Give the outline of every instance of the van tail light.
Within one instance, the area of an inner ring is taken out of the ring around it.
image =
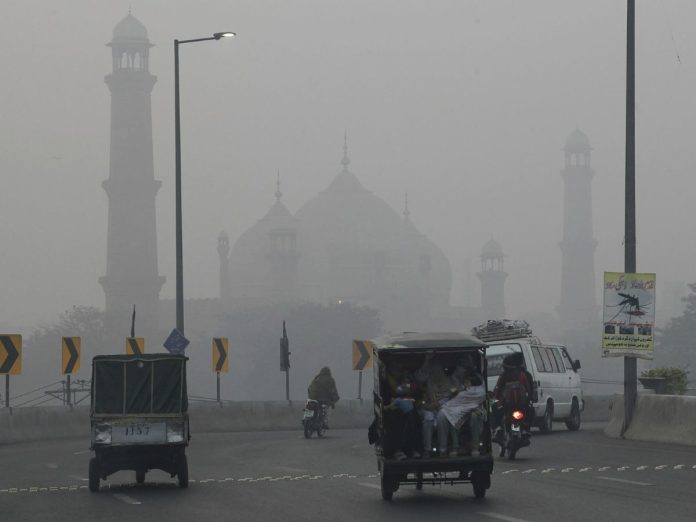
[[[520,421],[520,420],[524,419],[525,416],[523,412],[518,410],[514,410],[512,414],[513,419]]]

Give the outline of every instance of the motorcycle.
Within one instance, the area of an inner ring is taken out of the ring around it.
[[[504,413],[502,425],[504,427],[498,432],[498,436],[494,439],[500,446],[500,457],[505,457],[507,455],[509,460],[514,460],[519,449],[530,445],[530,433],[528,427],[525,422],[526,415],[521,408],[513,408]]]
[[[303,412],[302,424],[303,424],[305,438],[310,438],[315,431],[318,437],[322,437],[327,428],[326,424],[327,412],[327,404],[311,399],[307,399]]]

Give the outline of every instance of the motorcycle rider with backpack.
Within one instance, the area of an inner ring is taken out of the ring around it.
[[[503,361],[503,371],[499,377],[493,392],[494,397],[497,401],[497,407],[493,414],[494,440],[500,440],[503,430],[502,424],[505,413],[513,409],[521,409],[525,414],[525,418],[529,418],[531,407],[530,401],[533,396],[532,381],[528,378],[529,373],[523,368],[523,354],[512,354],[505,357]]]

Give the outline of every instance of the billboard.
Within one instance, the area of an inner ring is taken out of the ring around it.
[[[604,272],[604,281],[603,329],[602,346],[603,357],[629,356],[647,359],[653,359],[655,314],[655,289],[656,275],[652,273],[630,273]]]

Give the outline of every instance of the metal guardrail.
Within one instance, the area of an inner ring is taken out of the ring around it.
[[[68,389],[66,380],[60,380],[39,387],[17,395],[10,397],[10,404],[11,408],[30,407],[44,405],[54,401],[58,401],[63,404],[68,404]],[[70,389],[71,399],[70,403],[74,405],[78,404],[88,398],[91,393],[91,381],[85,380],[72,381]],[[60,389],[47,390],[47,388],[53,387],[60,385]],[[22,402],[18,402],[21,398]]]

